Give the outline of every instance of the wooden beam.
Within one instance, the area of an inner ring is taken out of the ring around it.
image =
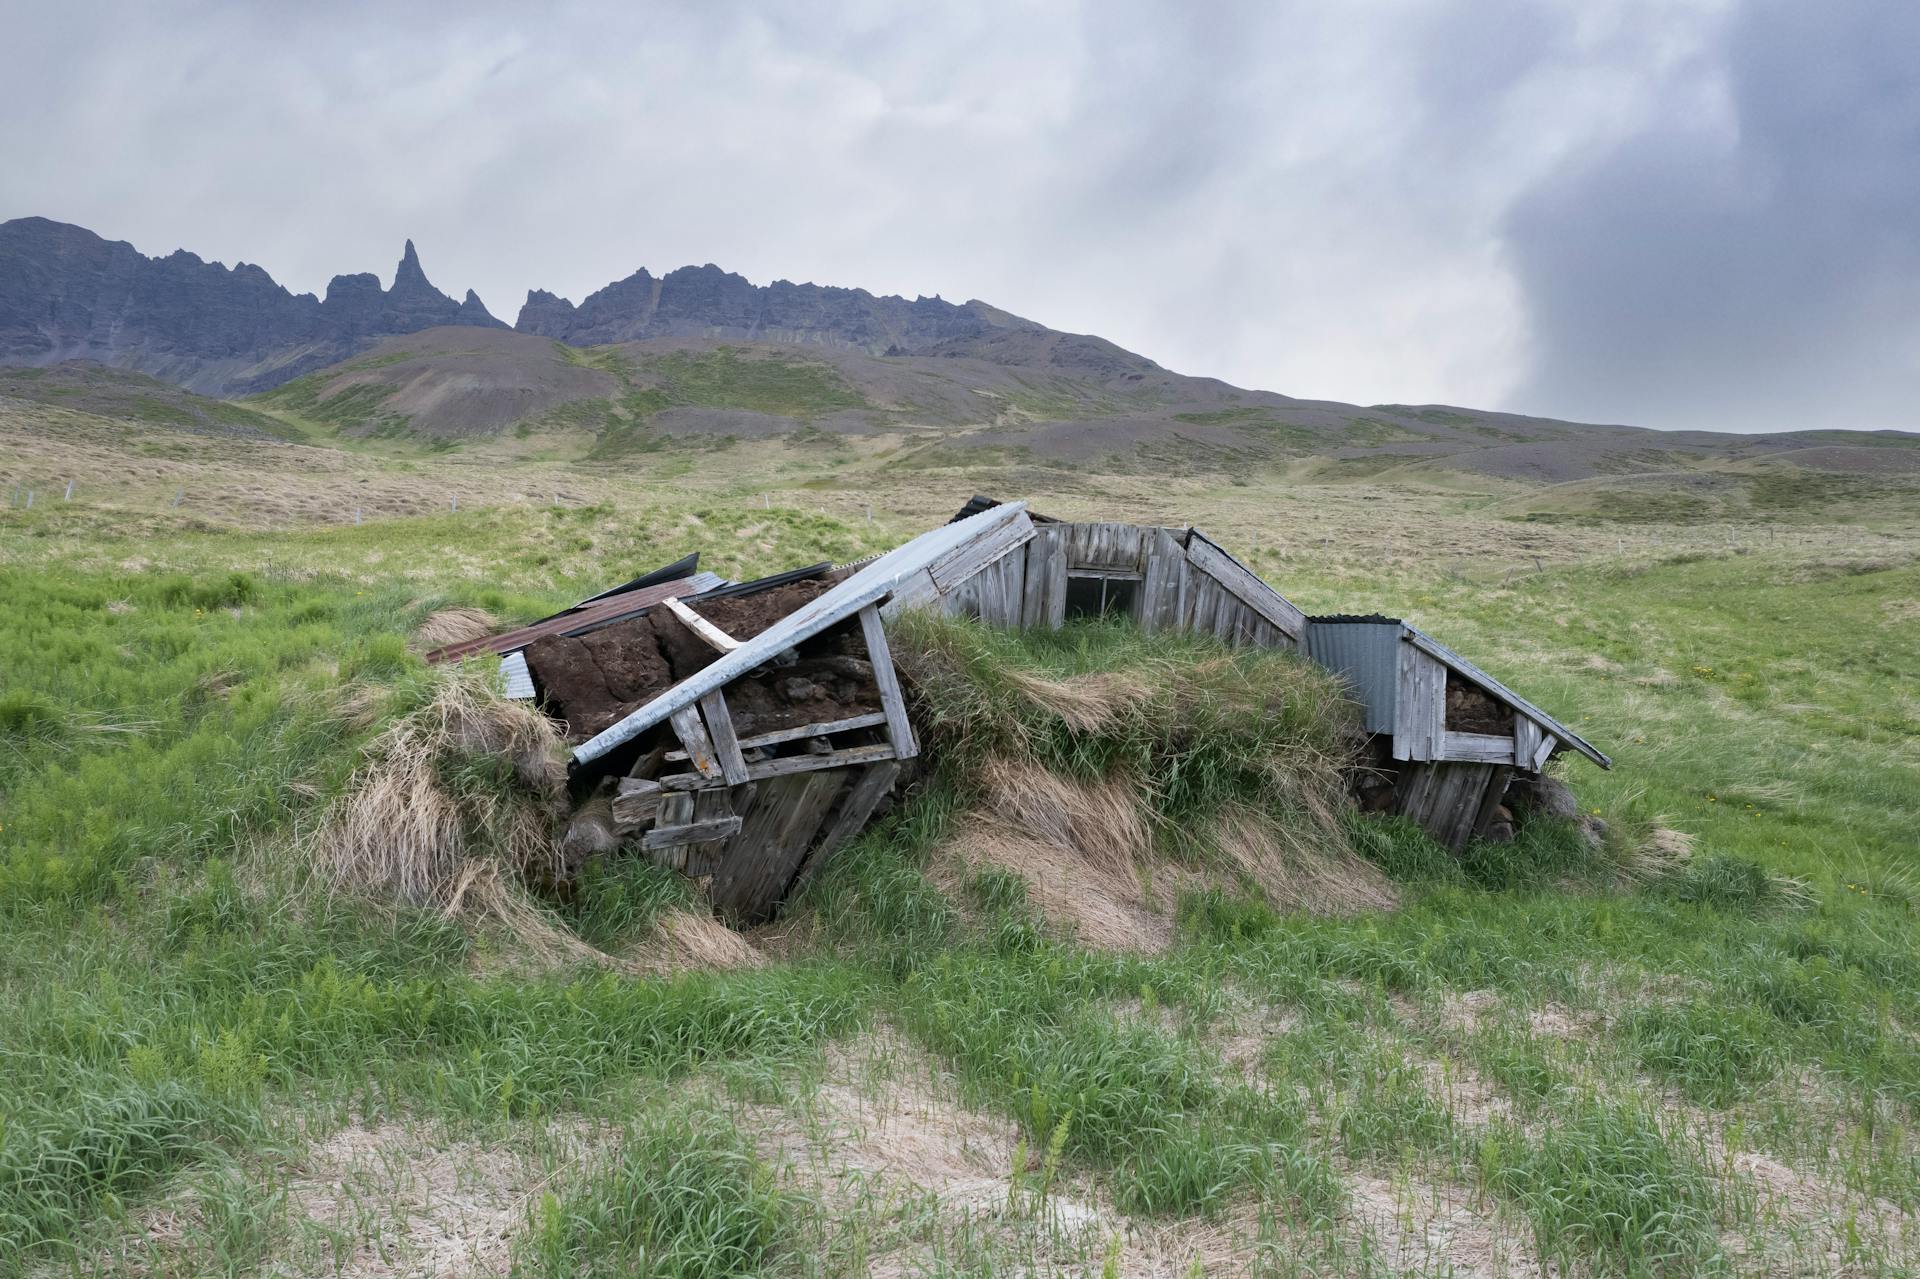
[[[797,755],[748,765],[748,779],[754,781],[819,770],[870,764],[895,758],[892,744],[884,744],[850,748],[823,754]],[[695,773],[679,773],[660,778],[661,785],[668,791],[691,791],[725,785],[724,781]]]
[[[688,704],[674,711],[670,717],[671,724],[693,766],[702,776],[717,780],[724,776],[717,761],[713,745],[701,720],[697,704]]]
[[[818,736],[825,736],[858,729],[880,726],[886,722],[886,715],[875,712],[838,720],[773,731],[740,739],[738,743],[743,751]],[[668,751],[663,758],[670,762],[680,762],[688,759],[685,751]]]
[[[728,635],[676,597],[669,597],[661,603],[702,641],[723,654],[741,647],[741,642]]]
[[[907,759],[917,755],[917,745],[885,635],[884,625],[875,606],[868,606],[860,610],[859,616],[870,662],[886,719],[888,735],[896,758]]]
[[[1453,761],[1500,764],[1511,764],[1515,761],[1514,740],[1511,735],[1495,735],[1446,731],[1440,758]]]
[[[729,838],[738,833],[743,820],[735,815],[671,827],[658,827],[642,836],[641,848],[652,850],[683,844],[692,844]]]
[[[714,747],[715,756],[723,777],[729,785],[741,785],[748,781],[746,762],[725,699],[724,689],[717,689],[703,696],[699,705]]]

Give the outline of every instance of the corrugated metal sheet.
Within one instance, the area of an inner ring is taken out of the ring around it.
[[[575,634],[637,615],[670,596],[691,597],[720,585],[723,580],[710,573],[701,573],[692,577],[626,592],[587,607],[575,609],[537,623],[499,634],[444,647],[426,655],[429,662],[448,662],[479,652],[508,653],[521,649],[545,636]]]
[[[1394,731],[1402,623],[1393,620],[1329,621],[1310,619],[1305,630],[1308,657],[1341,675],[1356,699],[1365,706],[1365,727],[1368,732],[1389,734]]]
[[[516,651],[504,657],[500,665],[504,681],[506,694],[509,698],[529,700],[535,698],[535,690],[524,653]]]

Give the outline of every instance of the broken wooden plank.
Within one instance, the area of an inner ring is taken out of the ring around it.
[[[832,804],[848,780],[844,774],[836,772],[790,777],[769,785],[755,806],[751,830],[744,828],[726,848],[709,888],[709,897],[716,907],[733,916],[749,920],[764,918],[785,893]]]
[[[837,733],[878,726],[887,722],[884,713],[875,712],[837,720],[772,731],[740,739],[738,744],[744,751],[811,737],[832,735]],[[685,751],[668,751],[663,758],[671,763],[687,760]]]
[[[876,608],[869,606],[861,610],[859,616],[875,682],[880,697],[894,756],[903,760],[917,755],[917,745],[886,638],[884,627]]]
[[[822,754],[798,755],[748,764],[749,780],[757,781],[799,773],[858,765],[864,765],[895,758],[891,742],[875,745],[849,748]],[[661,785],[668,791],[692,791],[724,785],[720,780],[695,773],[679,773],[660,778]]]
[[[741,830],[742,819],[736,816],[727,816],[673,826],[657,826],[642,837],[641,844],[642,849],[659,849],[684,844],[694,844],[730,838]]]
[[[657,824],[669,828],[682,827],[691,822],[694,810],[695,798],[692,794],[665,794],[658,811]],[[685,870],[685,845],[675,844],[650,850],[654,861],[675,870]]]
[[[1483,838],[1496,818],[1505,796],[1505,792],[1514,770],[1507,766],[1496,766],[1488,779],[1478,812],[1471,827],[1471,838]]]
[[[944,593],[966,581],[987,565],[1020,547],[1034,535],[1034,525],[1023,509],[1014,518],[1006,520],[932,561],[927,569],[936,587]]]
[[[702,722],[697,704],[690,703],[674,711],[670,717],[670,722],[689,760],[702,776],[719,780],[723,775],[715,755],[714,747]]]
[[[812,874],[822,862],[864,829],[876,808],[892,788],[901,770],[900,762],[891,760],[867,766],[847,789],[836,813],[800,872],[802,877]]]
[[[657,818],[665,792],[658,781],[628,777],[621,779],[611,805],[616,829],[624,833],[643,828],[653,823]]]
[[[728,635],[694,610],[677,597],[670,597],[661,602],[665,607],[701,640],[721,653],[728,653],[740,647],[741,642]]]
[[[1305,614],[1258,576],[1195,529],[1188,535],[1187,556],[1191,565],[1220,583],[1227,590],[1270,621],[1296,643],[1304,632]]]
[[[702,698],[698,704],[712,742],[716,759],[723,777],[730,786],[744,784],[748,779],[746,762],[726,703],[724,689],[716,689]]]

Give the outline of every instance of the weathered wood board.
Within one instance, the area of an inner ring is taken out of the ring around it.
[[[721,852],[708,889],[709,900],[726,915],[749,921],[764,918],[785,894],[832,803],[851,775],[842,769],[783,777],[764,783],[746,823]]]
[[[698,704],[714,749],[714,755],[724,780],[731,785],[742,785],[748,780],[747,767],[726,702],[724,690],[717,689],[702,698]]]
[[[898,761],[884,761],[864,767],[842,794],[836,809],[815,846],[808,855],[798,875],[801,880],[811,875],[841,847],[858,835],[871,819],[875,810],[891,790],[901,770]]]
[[[702,776],[715,779],[722,777],[722,772],[715,755],[712,742],[701,719],[697,703],[691,703],[674,711],[670,717],[670,723],[689,760]]]
[[[1445,731],[1440,758],[1451,761],[1510,764],[1516,759],[1513,736]]]
[[[1247,568],[1195,529],[1188,534],[1187,554],[1190,563],[1201,572],[1212,578],[1242,602],[1277,627],[1293,643],[1297,644],[1304,633],[1305,619],[1303,612]]]
[[[919,752],[885,634],[884,624],[876,607],[869,606],[860,610],[859,618],[883,712],[886,717],[887,732],[896,758],[908,759]]]
[[[750,782],[814,771],[871,764],[895,758],[894,748],[890,742],[876,745],[846,748],[823,754],[805,754],[748,764],[748,775]],[[694,791],[722,786],[723,782],[694,773],[667,774],[658,780],[668,792]]]
[[[1188,561],[1178,533],[1173,529],[1155,528],[1149,530],[1145,540],[1143,579],[1137,597],[1136,617],[1143,630],[1152,632],[1179,628],[1183,623],[1188,577]]]
[[[1446,667],[1429,654],[1403,641],[1398,649],[1393,741],[1393,758],[1401,760],[1434,760],[1443,756]]]
[[[1021,624],[1028,627],[1056,629],[1063,625],[1067,582],[1067,562],[1065,550],[1065,526],[1055,523],[1036,525],[1033,537],[1027,542],[1022,595]]]
[[[1075,523],[1061,526],[1066,530],[1067,567],[1069,571],[1088,570],[1128,573],[1142,573],[1145,536],[1149,530],[1139,525],[1120,523]]]
[[[930,563],[927,570],[936,587],[944,593],[972,577],[987,565],[1014,551],[1034,535],[1034,525],[1023,509],[1016,518],[1006,521]]]

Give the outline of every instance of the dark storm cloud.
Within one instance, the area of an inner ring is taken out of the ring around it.
[[[1717,108],[1696,99],[1669,103],[1646,127],[1596,156],[1582,157],[1519,202],[1508,223],[1531,323],[1536,361],[1516,399],[1537,410],[1675,425],[1744,429],[1915,426],[1920,398],[1920,6],[1846,0],[1814,5],[1766,0],[1746,6],[1729,26],[1717,72],[1724,77],[1724,102]]]
[[[509,321],[529,286],[580,296],[633,270],[714,261],[761,281],[782,277],[983,299],[1062,328],[1101,333],[1176,368],[1303,395],[1499,405],[1669,425],[1795,425],[1813,410],[1875,420],[1914,396],[1914,324],[1912,10],[1897,3],[1794,6],[1733,0],[1285,0],[897,3],[465,4],[123,3],[23,7],[0,48],[0,216],[36,213],[78,222],[142,248],[258,262],[293,288],[319,291],[336,271],[391,271],[403,237],[415,238],[430,277],[455,297],[471,286]]]

